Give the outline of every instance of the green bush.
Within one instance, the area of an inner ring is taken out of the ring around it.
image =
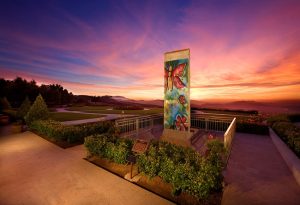
[[[107,122],[94,123],[82,125],[72,126],[63,125],[63,124],[57,121],[49,120],[38,120],[36,121],[35,121],[30,124],[30,128],[41,134],[54,140],[59,142],[60,141],[65,141],[69,143],[83,143],[84,141],[84,137],[95,134],[100,134],[106,132],[110,130],[112,126],[111,123]]]
[[[147,152],[143,154],[139,155],[137,163],[140,171],[151,177],[160,176],[164,181],[173,185],[173,194],[178,194],[182,191],[185,191],[202,199],[207,197],[212,191],[217,190],[221,188],[223,163],[222,156],[224,153],[223,142],[214,142],[209,145],[209,155],[205,158],[201,156],[195,151],[189,148],[186,148],[165,142],[152,142]]]
[[[290,122],[282,122],[278,121],[280,122],[275,122],[272,127],[272,128],[283,141],[293,150],[298,157],[300,157],[300,128]]]
[[[285,114],[280,114],[272,116],[267,119],[268,124],[271,126],[275,123],[278,122],[288,122],[290,121],[289,117]]]
[[[91,136],[85,138],[84,144],[87,149],[91,155],[106,158],[112,161],[120,164],[124,164],[128,162],[126,160],[130,153],[133,145],[133,141],[129,139],[115,137],[108,134],[103,134],[99,135],[100,134]]]
[[[36,120],[41,120],[48,119],[49,115],[49,112],[46,104],[44,101],[42,96],[40,95],[38,95],[34,103],[33,104],[30,108],[28,112],[25,117],[26,124],[30,126],[31,123]]]
[[[31,103],[28,97],[26,97],[19,108],[16,114],[17,118],[22,119],[20,120],[24,120],[24,118],[30,109],[31,105]]]
[[[269,130],[267,125],[259,123],[252,123],[240,121],[241,122],[237,122],[237,124],[236,131],[238,132],[254,134],[267,135],[269,134]]]
[[[195,151],[190,148],[187,148],[160,141],[151,141],[148,150],[144,153],[137,156],[137,163],[139,170],[150,177],[160,176],[165,182],[172,184],[173,188],[172,194],[177,195],[184,191],[202,199],[207,198],[212,191],[220,190],[222,187],[222,170],[224,166],[222,157],[225,152],[223,143],[217,140],[213,140],[207,144],[208,148],[208,155],[205,157],[200,155]],[[131,152],[133,141],[129,139],[120,138],[116,136],[108,134],[102,134],[86,137],[84,144],[90,155],[106,158],[114,162],[122,164],[126,163],[126,159]]]

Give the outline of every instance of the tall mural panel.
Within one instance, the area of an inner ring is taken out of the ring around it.
[[[190,131],[190,55],[189,48],[185,50],[176,51],[165,53],[164,71],[165,75],[164,82],[164,128],[182,131]]]

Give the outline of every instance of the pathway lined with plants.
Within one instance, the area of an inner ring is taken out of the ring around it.
[[[86,151],[82,145],[67,149],[63,149],[30,132],[25,132],[19,134],[0,136],[0,148],[1,152],[0,157],[0,200],[1,204],[79,204],[172,204],[172,203],[160,197],[110,173],[82,159],[86,155]]]
[[[225,182],[228,183],[224,191],[222,202],[223,205],[241,204],[284,204],[288,205],[293,204],[299,204],[300,200],[300,187],[296,182],[285,162],[277,150],[270,137],[266,135],[259,135],[236,133],[235,140],[234,138],[231,154],[225,174]]]

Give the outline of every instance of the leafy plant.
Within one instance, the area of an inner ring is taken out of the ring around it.
[[[127,162],[126,160],[130,153],[133,145],[133,141],[129,139],[111,137],[110,135],[106,134],[101,134],[90,136],[85,138],[85,140],[84,144],[90,154],[95,156],[102,157],[106,158],[120,164],[124,164]]]
[[[185,191],[200,198],[206,198],[211,191],[221,189],[222,176],[221,172],[223,167],[223,162],[222,157],[224,150],[222,142],[211,142],[209,146],[209,155],[205,158],[201,156],[195,151],[189,148],[186,148],[165,142],[157,142],[153,141],[150,146],[147,152],[139,156],[137,163],[140,171],[141,171],[150,177],[159,176],[166,182],[173,184],[173,189],[172,194],[177,195],[184,191]]]
[[[300,128],[290,122],[284,122],[278,121],[280,122],[275,122],[272,127],[273,129],[284,142],[293,150],[298,157],[300,157]]]
[[[110,122],[106,122],[94,123],[82,125],[72,126],[63,125],[63,124],[57,121],[51,120],[39,120],[35,121],[30,124],[30,128],[47,137],[56,141],[65,141],[69,143],[83,143],[84,141],[84,137],[95,134],[99,134],[107,132],[112,127]]]

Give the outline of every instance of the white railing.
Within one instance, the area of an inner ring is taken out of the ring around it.
[[[236,118],[230,115],[208,114],[191,114],[191,127],[200,129],[218,131],[225,132],[224,137],[224,146],[227,150],[231,148],[232,141],[234,137],[236,128]],[[116,128],[118,128],[123,136],[138,136],[139,133],[144,132],[150,131],[154,125],[163,125],[163,114],[157,114],[155,115],[140,116],[134,117],[129,117],[121,119],[117,119],[115,122]]]
[[[236,128],[236,118],[234,118],[226,131],[224,135],[224,145],[227,150],[230,150],[231,148],[233,139],[235,134]]]
[[[163,125],[163,116],[162,114],[158,114],[156,115],[150,115],[144,116],[130,117],[122,119],[117,119],[115,122],[116,128],[120,130],[120,133],[124,136],[129,136],[134,135],[138,136],[139,133],[142,132],[148,131],[152,129],[154,125],[159,124]]]
[[[192,114],[191,117],[191,127],[200,129],[218,131],[226,131],[231,122],[233,118],[233,117],[228,115],[212,114]]]

